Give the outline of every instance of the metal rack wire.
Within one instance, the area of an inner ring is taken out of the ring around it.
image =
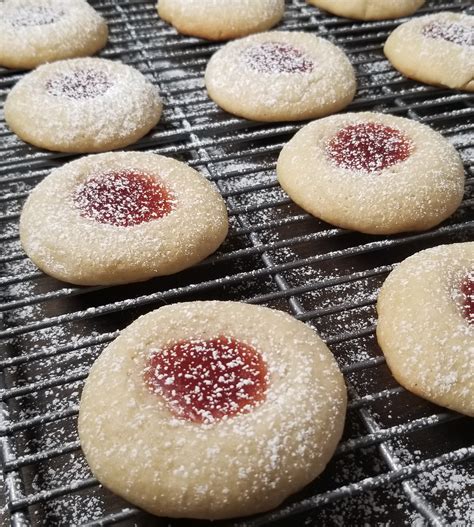
[[[359,94],[348,110],[376,110],[409,117],[437,128],[457,147],[467,166],[466,198],[458,211],[440,226],[428,232],[383,238],[353,233],[316,221],[292,203],[276,183],[274,168],[280,148],[303,124],[257,124],[235,118],[219,110],[207,97],[201,80],[207,59],[220,45],[180,36],[157,18],[152,0],[92,0],[92,4],[108,19],[111,31],[110,42],[102,56],[134,65],[160,86],[165,102],[164,119],[151,134],[129,149],[153,151],[182,159],[215,181],[226,200],[232,221],[229,239],[217,253],[190,271],[140,284],[110,288],[81,288],[60,283],[38,272],[22,252],[18,238],[18,219],[24,197],[51,169],[72,159],[67,155],[50,153],[25,145],[8,131],[3,118],[0,122],[0,221],[2,302],[0,380],[0,449],[5,477],[6,518],[13,526],[60,525],[196,525],[200,523],[152,519],[98,486],[80,452],[76,424],[80,390],[92,362],[123,327],[138,316],[167,302],[212,298],[242,300],[283,309],[314,327],[331,347],[346,377],[351,397],[344,439],[326,472],[310,486],[274,512],[244,521],[216,523],[226,525],[372,525],[390,522],[395,525],[468,525],[474,514],[469,498],[473,472],[472,421],[421,400],[399,387],[391,377],[374,337],[376,293],[394,264],[420,249],[444,243],[474,239],[473,202],[474,100],[467,94],[425,86],[404,79],[390,67],[380,50],[385,39],[399,21],[361,23],[328,16],[298,0],[288,0],[284,29],[317,32],[345,49],[358,72]],[[468,12],[471,1],[456,0],[443,2],[429,1],[419,14],[449,9]],[[0,95],[1,101],[23,73],[0,70]]]

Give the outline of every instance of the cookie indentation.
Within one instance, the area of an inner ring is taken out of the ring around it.
[[[170,409],[178,418],[206,424],[237,415],[251,412],[254,407],[265,399],[267,387],[267,369],[265,361],[259,352],[251,346],[232,337],[221,336],[207,340],[182,340],[156,352],[151,357],[145,372],[145,382],[151,391],[162,396],[166,401]]]
[[[245,60],[249,67],[258,72],[266,74],[285,73],[309,73],[313,71],[314,67],[313,61],[305,54],[296,47],[284,42],[265,42],[261,44],[249,47],[244,53]]]
[[[411,155],[411,143],[408,138],[397,129],[376,123],[361,123],[347,126],[341,130],[332,138],[327,147],[327,153],[332,162],[342,168],[354,171],[363,171],[371,173],[379,172],[396,164],[403,162]]]
[[[112,86],[112,82],[105,72],[92,69],[79,70],[59,76],[49,80],[45,86],[49,94],[58,97],[65,97],[69,99],[78,100],[93,99],[102,95]]]
[[[442,39],[462,46],[466,46],[470,47],[474,46],[474,27],[459,23],[431,22],[423,27],[422,34],[427,37],[434,39]]]
[[[170,213],[174,207],[174,203],[172,195],[167,188],[150,175],[130,170],[122,170],[91,177],[84,183],[78,186],[73,197],[74,205],[79,209],[82,216],[96,221],[103,224],[113,225],[117,227],[130,227],[162,218]]]

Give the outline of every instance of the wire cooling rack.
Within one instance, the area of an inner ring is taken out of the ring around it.
[[[441,225],[425,233],[375,237],[339,229],[312,218],[290,201],[275,180],[275,163],[280,149],[303,124],[254,124],[221,111],[206,97],[202,74],[208,59],[221,45],[181,36],[157,18],[153,0],[92,0],[92,4],[108,19],[111,40],[101,56],[134,65],[160,87],[165,103],[164,118],[152,133],[130,148],[170,155],[191,164],[216,183],[227,202],[231,223],[229,238],[217,253],[193,269],[172,276],[124,287],[76,287],[61,283],[39,272],[22,252],[18,237],[18,220],[23,201],[34,186],[54,168],[72,159],[69,155],[55,154],[27,146],[9,132],[2,117],[0,124],[0,165],[1,277],[0,440],[5,492],[4,523],[15,526],[60,525],[119,525],[194,526],[208,523],[157,519],[140,512],[98,485],[81,454],[76,424],[80,393],[91,364],[118,331],[142,314],[167,303],[196,299],[232,299],[271,306],[288,312],[316,329],[334,352],[348,383],[350,398],[346,430],[335,457],[321,477],[274,512],[244,521],[250,526],[467,525],[474,524],[472,497],[474,471],[472,466],[474,429],[470,419],[427,403],[402,389],[391,377],[374,337],[376,293],[393,266],[418,250],[443,243],[474,239],[473,192],[474,115],[473,98],[469,94],[425,86],[402,78],[383,57],[382,46],[390,31],[402,21],[356,22],[330,16],[298,0],[288,0],[283,29],[315,32],[345,49],[357,70],[359,90],[348,111],[373,110],[408,117],[436,128],[455,145],[465,161],[467,180],[465,199],[457,212]],[[472,13],[471,1],[428,1],[416,16],[448,9]],[[2,101],[23,72],[0,70],[0,97]],[[240,525],[243,520],[213,523],[213,525]]]

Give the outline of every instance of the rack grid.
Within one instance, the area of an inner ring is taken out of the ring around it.
[[[194,268],[177,275],[121,287],[76,287],[61,283],[39,272],[22,252],[18,237],[18,221],[22,204],[31,189],[54,168],[72,159],[71,155],[50,153],[26,145],[9,132],[2,117],[0,121],[0,212],[1,230],[0,282],[2,286],[0,334],[0,447],[6,499],[4,521],[15,527],[45,525],[160,525],[165,526],[207,525],[203,522],[156,519],[135,509],[98,485],[80,451],[76,423],[81,388],[93,361],[122,328],[139,316],[166,303],[197,299],[239,300],[284,310],[315,328],[329,345],[345,375],[350,395],[346,430],[335,457],[321,477],[276,510],[254,518],[216,523],[212,525],[418,525],[468,525],[474,523],[472,499],[474,430],[470,419],[427,403],[402,389],[392,378],[374,338],[376,293],[393,266],[418,250],[440,244],[474,239],[473,197],[474,121],[473,98],[469,94],[426,86],[404,79],[385,59],[381,48],[390,31],[402,21],[356,22],[327,15],[299,0],[287,0],[287,12],[281,29],[315,32],[345,49],[357,71],[359,90],[348,111],[381,111],[414,119],[436,128],[456,146],[466,164],[466,196],[459,210],[441,225],[427,232],[386,237],[370,236],[339,229],[312,218],[291,202],[275,181],[275,164],[280,149],[304,123],[262,124],[238,119],[218,109],[206,96],[202,78],[207,59],[221,45],[179,35],[157,18],[153,0],[90,0],[109,22],[111,40],[101,56],[134,65],[160,87],[165,106],[163,120],[149,135],[128,149],[171,155],[197,168],[218,186],[227,203],[231,225],[229,238],[218,252]],[[470,0],[430,1],[415,16],[447,9],[473,13]],[[24,72],[0,70],[0,97],[2,101]]]

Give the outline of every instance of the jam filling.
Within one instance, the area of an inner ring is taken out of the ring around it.
[[[460,23],[433,22],[424,26],[422,30],[423,35],[429,38],[445,40],[462,46],[466,46],[470,47],[474,46],[474,27],[465,25]]]
[[[470,325],[474,325],[474,269],[465,277],[461,284],[460,290],[461,294],[461,306],[463,315]]]
[[[375,123],[363,123],[347,126],[338,132],[330,141],[327,147],[327,153],[332,162],[342,168],[355,171],[363,171],[371,173],[378,172],[406,160],[410,156],[411,150],[411,143],[400,131],[387,126]]]
[[[76,100],[81,100],[95,98],[105,93],[112,85],[111,81],[104,72],[90,69],[79,70],[59,76],[53,79],[48,80],[46,87],[48,94],[59,97],[65,97]]]
[[[314,67],[313,61],[297,48],[286,43],[278,42],[267,42],[250,47],[244,53],[244,57],[247,64],[254,70],[260,73],[308,73],[313,71]]]
[[[65,13],[45,6],[28,6],[26,7],[21,7],[14,10],[12,14],[7,17],[12,26],[17,27],[42,26],[51,24],[57,22]]]
[[[80,211],[81,216],[105,224],[109,224],[118,227],[130,227],[162,218],[171,212],[174,207],[173,197],[166,187],[151,176],[132,170],[121,170],[90,177],[86,182],[77,187],[73,196],[73,203]]]
[[[251,412],[254,407],[265,399],[267,386],[267,367],[260,353],[251,346],[230,337],[220,336],[206,340],[183,340],[169,346],[152,355],[144,374],[145,383],[150,391],[163,397],[172,413],[178,418],[194,422],[207,424],[237,415]]]

